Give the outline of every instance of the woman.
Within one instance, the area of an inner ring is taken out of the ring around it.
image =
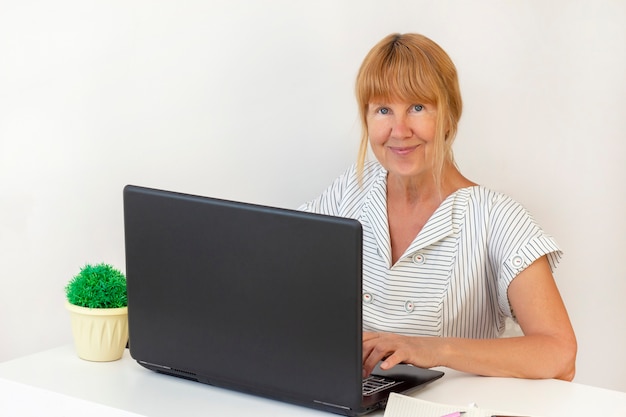
[[[492,376],[572,379],[575,373],[576,339],[551,271],[562,255],[555,241],[543,232],[521,205],[504,195],[474,183],[462,175],[455,164],[452,149],[462,106],[455,66],[445,52],[432,40],[417,34],[393,34],[383,39],[367,55],[357,76],[356,93],[362,124],[362,140],[357,164],[340,177],[317,199],[303,206],[303,210],[358,219],[362,223],[364,236],[363,262],[363,372],[366,377],[380,360],[382,369],[389,369],[399,363],[408,363],[423,367],[444,366],[466,372]],[[519,322],[524,336],[501,338],[507,316]],[[365,161],[368,144],[377,161]]]

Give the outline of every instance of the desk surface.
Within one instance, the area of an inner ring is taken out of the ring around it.
[[[68,345],[0,364],[0,411],[21,410],[21,415],[35,415],[23,406],[27,397],[31,402],[48,406],[46,416],[62,414],[52,412],[54,407],[65,407],[67,412],[62,415],[84,415],[83,411],[89,408],[93,415],[123,416],[140,415],[160,417],[184,414],[191,417],[213,415],[252,415],[256,417],[307,416],[326,417],[332,414],[231,391],[156,373],[139,366],[126,352],[120,361],[101,363],[84,361],[77,357],[73,346]],[[475,403],[484,408],[503,410],[522,415],[549,417],[566,417],[579,416],[626,417],[626,393],[555,380],[529,380],[481,377],[443,369],[447,373],[443,378],[430,384],[412,395],[426,400],[462,406]],[[381,417],[384,412],[375,412],[369,416]]]

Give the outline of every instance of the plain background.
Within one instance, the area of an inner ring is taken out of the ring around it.
[[[0,1],[0,361],[71,342],[69,318],[63,306],[65,284],[85,263],[108,262],[124,270],[122,188],[127,183],[292,208],[316,196],[356,159],[359,126],[353,94],[354,77],[364,55],[379,40],[390,32],[418,32],[435,39],[450,55],[458,67],[465,106],[455,150],[459,166],[469,179],[506,193],[523,203],[562,247],[566,255],[555,274],[579,339],[577,382],[626,391],[626,337],[623,306],[626,294],[625,181],[626,177],[626,2],[619,0],[441,1],[298,0],[224,1],[59,0],[55,1]]]

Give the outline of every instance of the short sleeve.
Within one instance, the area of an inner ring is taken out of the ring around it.
[[[562,257],[562,252],[554,238],[547,234],[543,230],[535,221],[529,212],[519,203],[504,195],[500,195],[493,206],[490,215],[490,222],[489,255],[491,263],[496,273],[499,307],[505,315],[512,316],[507,294],[510,283],[526,268],[545,254],[553,271]]]

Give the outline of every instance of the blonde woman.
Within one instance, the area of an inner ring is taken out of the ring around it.
[[[363,358],[364,377],[381,361],[383,370],[407,362],[422,367],[443,366],[480,375],[571,380],[574,376],[577,345],[574,332],[552,274],[562,254],[553,238],[546,234],[521,205],[507,196],[464,178],[454,162],[452,146],[463,108],[455,66],[443,49],[426,37],[416,34],[391,34],[375,45],[363,62],[356,79],[356,95],[362,123],[362,141],[357,163],[336,180],[321,196],[303,206],[303,210],[358,219],[363,224]],[[507,317],[517,320],[524,336],[501,338]],[[375,161],[366,161],[368,146],[375,157]]]

